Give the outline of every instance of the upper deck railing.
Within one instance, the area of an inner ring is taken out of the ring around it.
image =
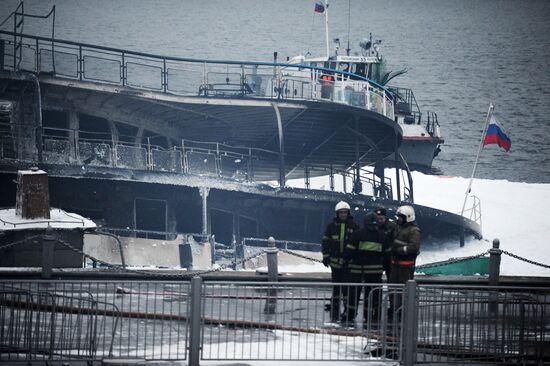
[[[259,98],[283,100],[306,100],[327,101],[345,104],[373,111],[394,120],[394,113],[392,95],[386,88],[370,80],[350,80],[350,76],[357,76],[343,71],[303,65],[279,63],[215,60],[206,60],[164,56],[43,37],[4,31],[0,31],[0,68],[16,71],[27,71],[35,73],[46,73],[61,78],[110,84],[139,89],[186,96]],[[349,81],[329,81],[320,79],[323,74],[335,75],[336,79]]]

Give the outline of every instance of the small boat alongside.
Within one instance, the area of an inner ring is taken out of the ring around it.
[[[463,275],[467,276],[474,275],[489,275],[489,262],[490,260],[488,256],[483,255],[481,256],[451,258],[447,260],[418,266],[416,268],[416,272],[428,275]]]
[[[373,39],[371,33],[369,39],[365,39],[358,44],[361,50],[360,56],[357,52],[352,56],[349,44],[344,55],[340,54],[340,39],[334,39],[334,53],[330,54],[328,23],[328,6],[324,6],[324,11],[326,20],[326,56],[312,57],[308,53],[291,58],[288,62],[292,64],[297,64],[317,68],[326,69],[319,73],[311,73],[311,79],[320,81],[324,86],[323,98],[337,102],[360,106],[366,106],[368,110],[384,109],[382,96],[365,101],[358,98],[351,90],[357,90],[357,84],[365,90],[377,89],[386,90],[391,97],[394,110],[392,114],[395,121],[402,130],[403,136],[399,152],[411,168],[431,168],[433,160],[439,153],[444,142],[436,112],[427,111],[424,117],[411,89],[393,86],[389,84],[394,78],[406,73],[406,68],[395,72],[387,71],[385,61],[380,52],[380,46],[383,41]],[[393,154],[385,159],[388,163],[396,160]],[[307,74],[310,70],[303,70],[302,74]],[[290,71],[295,74],[295,69]]]

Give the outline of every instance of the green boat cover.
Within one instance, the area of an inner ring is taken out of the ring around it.
[[[460,260],[460,258],[455,258],[445,261],[423,265],[416,268],[415,272],[430,275],[488,275],[489,271],[489,257],[478,257],[464,260]]]

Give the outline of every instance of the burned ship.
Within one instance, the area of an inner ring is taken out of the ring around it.
[[[293,64],[177,58],[23,34],[17,27],[18,16],[14,14],[14,31],[0,31],[0,94],[2,118],[0,122],[0,201],[2,206],[13,206],[16,188],[14,181],[17,171],[35,166],[48,172],[51,205],[92,219],[103,230],[125,236],[172,239],[178,232],[216,239],[215,243],[229,247],[243,243],[245,239],[274,237],[279,240],[317,244],[324,227],[334,216],[334,204],[342,199],[349,202],[358,221],[370,209],[381,206],[394,210],[405,202],[414,206],[427,245],[442,240],[464,241],[467,236],[481,237],[481,225],[471,218],[415,204],[412,177],[399,152],[404,133],[395,118],[396,104],[390,91],[365,79],[350,78],[343,70]],[[389,156],[395,156],[395,175],[387,176],[380,163]],[[335,85],[325,81],[327,76],[350,80]]]

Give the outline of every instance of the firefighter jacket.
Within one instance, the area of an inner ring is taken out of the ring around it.
[[[392,245],[397,225],[394,221],[387,220],[383,225],[378,226],[379,235],[383,245],[384,251],[384,270],[389,274],[391,266],[391,253]]]
[[[420,251],[421,232],[420,229],[415,222],[410,222],[403,225],[397,225],[394,238],[391,249],[393,263],[404,265],[414,265],[416,258]]]
[[[384,267],[384,257],[385,247],[383,243],[382,237],[377,227],[370,228],[368,226],[357,231],[353,234],[349,244],[346,247],[346,251],[344,255],[344,259],[348,266],[350,272],[360,274],[382,274]]]
[[[330,267],[339,268],[343,268],[343,256],[346,246],[349,242],[353,233],[359,229],[359,226],[355,222],[352,216],[348,216],[346,221],[342,222],[337,218],[327,225],[322,241],[322,246],[323,260],[329,260]]]

